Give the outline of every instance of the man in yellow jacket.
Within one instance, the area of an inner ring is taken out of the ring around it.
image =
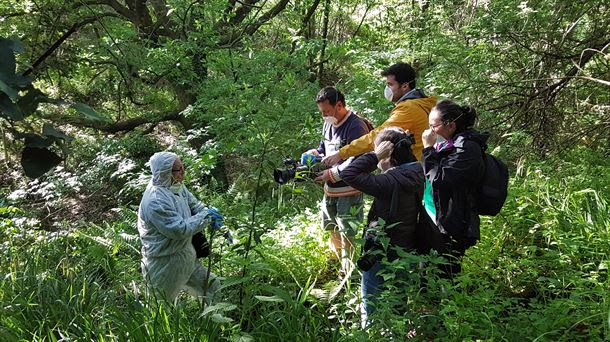
[[[436,97],[427,97],[421,90],[416,88],[416,74],[413,68],[407,63],[397,63],[384,70],[382,74],[386,79],[386,87],[384,91],[384,96],[390,101],[394,102],[396,105],[385,122],[367,134],[353,141],[349,144],[341,148],[338,153],[324,158],[322,162],[326,165],[331,166],[336,164],[353,156],[357,156],[366,152],[373,151],[373,143],[377,134],[386,127],[396,126],[413,133],[415,137],[420,137],[424,130],[428,129],[428,114],[432,108],[436,103]],[[421,139],[416,139],[416,143],[413,147],[413,152],[416,157],[421,160],[423,146]]]

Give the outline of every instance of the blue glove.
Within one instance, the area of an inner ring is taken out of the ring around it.
[[[301,157],[301,165],[310,165],[315,163],[316,161],[316,156],[312,154],[304,153]]]
[[[214,229],[218,229],[224,225],[224,220],[222,215],[214,208],[209,208],[208,211],[208,216],[210,216],[211,220],[211,227]]]

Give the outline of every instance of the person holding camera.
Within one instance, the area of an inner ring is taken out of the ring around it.
[[[322,171],[315,180],[324,183],[324,197],[322,203],[322,219],[323,227],[330,232],[329,244],[331,249],[336,257],[341,260],[340,274],[349,274],[351,269],[354,247],[354,239],[358,227],[363,220],[363,194],[342,181],[340,171],[350,163],[348,159],[339,163],[331,168]],[[306,151],[302,156],[302,164],[306,164],[320,156],[329,156],[335,154],[343,146],[360,137],[368,132],[368,127],[365,121],[346,107],[344,95],[334,87],[325,87],[317,94],[316,101],[318,108],[322,115],[324,122],[322,131],[324,139],[320,143],[318,148]]]
[[[384,279],[378,274],[382,267],[381,261],[385,253],[389,262],[398,259],[396,248],[415,253],[419,247],[416,237],[416,228],[424,186],[424,175],[422,167],[413,154],[412,147],[416,144],[414,135],[397,127],[387,127],[380,131],[374,142],[374,152],[370,152],[354,159],[350,165],[341,171],[342,179],[354,188],[374,197],[373,203],[369,212],[365,234],[364,254],[357,262],[359,268],[363,271],[361,288],[363,301],[362,323],[366,327],[367,317],[375,310],[373,305]],[[386,254],[375,232],[383,231],[383,235],[389,237],[389,244]],[[379,168],[382,172],[377,175],[371,173]]]
[[[145,191],[139,207],[137,227],[142,244],[142,256],[141,265],[144,278],[151,288],[169,302],[173,303],[182,289],[201,299],[209,300],[218,296],[220,281],[197,261],[195,249],[192,242],[193,236],[208,226],[218,230],[223,224],[223,218],[214,208],[206,208],[183,184],[185,170],[180,158],[173,152],[157,152],[150,159],[152,178]]]
[[[431,222],[432,248],[449,258],[449,263],[441,267],[442,274],[449,279],[461,271],[459,258],[464,255],[466,249],[475,244],[480,237],[480,222],[475,201],[476,193],[485,171],[482,148],[490,136],[486,133],[479,133],[473,129],[476,118],[476,111],[470,107],[463,107],[449,100],[442,100],[432,110],[429,117],[429,128],[422,135],[424,147],[423,154],[423,163],[426,179],[426,186],[424,194],[424,206]]]
[[[367,134],[342,147],[337,154],[325,157],[321,162],[328,166],[335,165],[340,160],[359,155],[373,150],[376,135],[382,130],[387,127],[398,127],[411,132],[418,138],[428,126],[428,114],[433,106],[436,104],[436,97],[425,95],[422,90],[416,88],[416,74],[414,69],[408,63],[396,63],[384,70],[381,74],[385,78],[386,86],[384,92],[384,98],[396,104],[391,112],[389,118],[379,126],[372,130]],[[422,143],[417,141],[416,144],[412,147],[414,155],[421,160]]]

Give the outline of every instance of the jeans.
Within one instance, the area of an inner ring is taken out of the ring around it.
[[[383,278],[377,274],[382,268],[381,262],[377,262],[371,269],[362,273],[361,288],[363,306],[361,310],[361,320],[362,328],[366,328],[368,325],[367,319],[375,310],[375,303],[377,300],[377,296],[381,291],[381,287],[383,283]]]
[[[386,270],[386,266],[382,266],[382,262],[377,262],[370,270],[362,273],[361,288],[362,299],[363,305],[361,309],[361,325],[364,330],[370,323],[367,318],[376,310],[375,305],[378,300],[378,296],[383,290],[384,279],[378,274],[382,271]],[[395,279],[409,280],[408,271],[402,270],[397,270]],[[412,269],[417,269],[417,264],[412,262],[409,267]]]

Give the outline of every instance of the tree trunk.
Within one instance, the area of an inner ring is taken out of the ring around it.
[[[318,80],[321,81],[323,76],[324,68],[325,51],[326,49],[328,37],[328,25],[329,21],[330,11],[331,0],[325,0],[324,16],[323,21],[323,35],[322,37],[323,41],[321,50],[320,54],[318,70]]]

